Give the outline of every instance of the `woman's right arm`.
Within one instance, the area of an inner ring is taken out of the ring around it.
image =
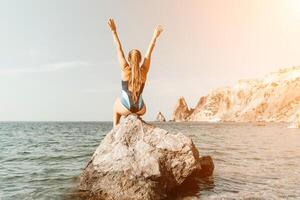
[[[128,64],[125,58],[121,43],[118,36],[116,28],[116,26],[113,19],[109,19],[108,24],[111,30],[113,37],[115,45],[117,50],[118,58],[121,68],[124,69],[127,65],[128,67]]]
[[[143,64],[143,67],[146,72],[147,73],[149,69],[150,66],[151,56],[156,43],[156,41],[159,36],[163,30],[162,25],[161,27],[160,25],[156,27],[154,31],[153,36],[149,45],[147,52],[146,52]]]

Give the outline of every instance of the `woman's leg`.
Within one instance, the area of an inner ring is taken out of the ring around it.
[[[126,116],[131,113],[126,107],[124,107],[119,98],[117,98],[114,104],[113,113],[113,125],[114,127],[119,124],[120,119],[122,115],[125,116]]]

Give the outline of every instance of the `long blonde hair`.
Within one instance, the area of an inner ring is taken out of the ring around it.
[[[129,52],[128,57],[129,64],[131,68],[131,74],[129,80],[129,86],[128,88],[129,90],[132,94],[132,99],[134,103],[137,102],[139,94],[140,89],[142,84],[142,80],[140,68],[139,63],[140,65],[141,59],[141,54],[139,50],[135,49],[134,49]]]

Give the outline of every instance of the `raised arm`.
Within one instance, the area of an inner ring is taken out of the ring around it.
[[[118,36],[115,23],[113,19],[109,19],[108,24],[111,30],[113,37],[115,45],[117,50],[118,58],[120,65],[122,69],[126,67],[127,65],[128,67],[128,64],[125,58],[121,43]]]
[[[153,36],[149,45],[147,52],[146,52],[143,64],[143,68],[145,68],[145,71],[148,72],[150,64],[151,58],[152,53],[156,43],[156,41],[159,36],[163,30],[162,26],[160,25],[156,27],[154,31]]]
[[[150,60],[151,59],[151,55],[155,45],[156,41],[160,34],[163,30],[162,25],[161,27],[160,25],[156,27],[154,31],[153,36],[150,43],[147,51],[145,57],[146,58]]]

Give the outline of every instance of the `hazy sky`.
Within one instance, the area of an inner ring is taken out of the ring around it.
[[[169,119],[178,97],[182,96],[186,97],[188,104],[193,107],[202,95],[206,95],[213,88],[235,84],[238,79],[260,77],[267,73],[285,67],[300,65],[300,0],[188,0],[184,1],[166,0],[154,0],[150,1],[132,0],[87,1],[83,0],[29,0],[25,1],[11,0],[1,0],[0,8],[0,121],[19,120],[85,120],[111,120],[113,100],[119,96],[121,91],[120,72],[116,52],[107,23],[109,17],[116,19],[119,35],[126,53],[133,48],[139,48],[144,54],[151,38],[154,27],[161,23],[165,29],[158,41],[152,59],[152,63],[147,82],[143,95],[148,109],[145,119],[153,120],[159,110]]]

